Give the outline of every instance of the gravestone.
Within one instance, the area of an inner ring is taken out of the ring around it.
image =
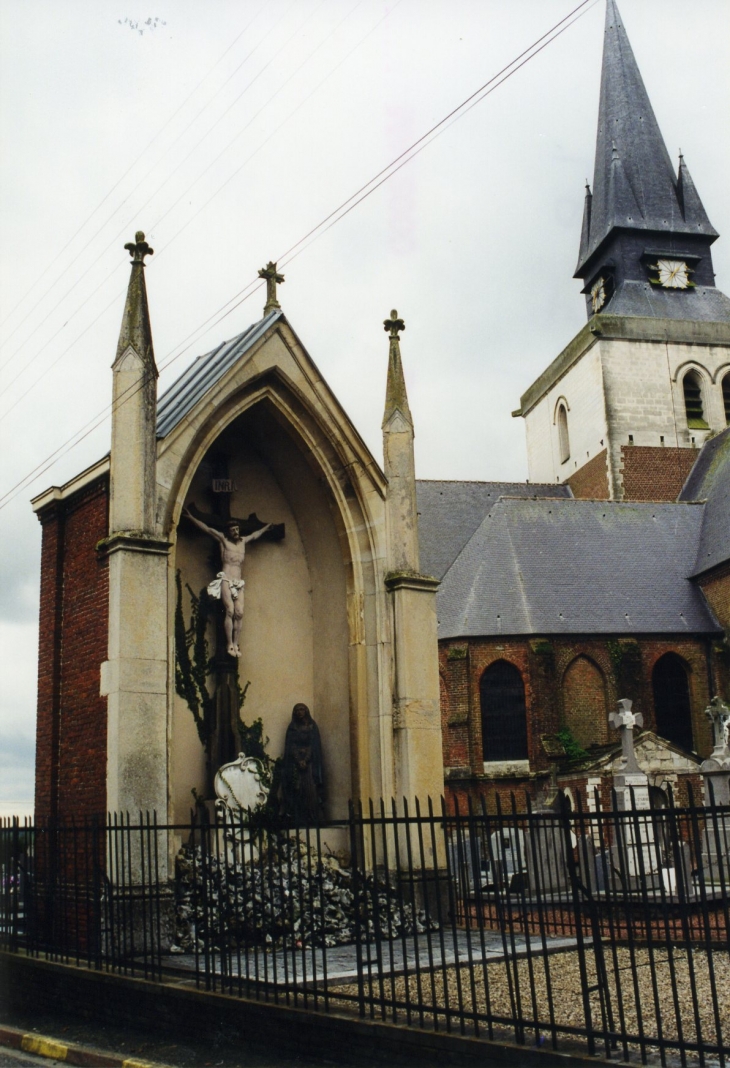
[[[705,712],[713,727],[714,747],[712,754],[700,766],[704,781],[704,802],[709,811],[703,838],[702,865],[706,881],[714,884],[725,885],[726,891],[730,882],[730,815],[717,812],[716,808],[730,805],[730,746],[728,737],[730,730],[730,708],[717,696],[711,700]]]
[[[642,714],[632,712],[632,700],[620,699],[617,710],[609,715],[609,724],[621,732],[622,757],[618,769],[613,776],[617,811],[626,813],[625,818],[617,818],[614,823],[615,838],[611,848],[612,863],[627,890],[658,889],[661,883],[659,856],[655,841],[653,821],[650,802],[648,778],[638,765],[634,748],[633,728],[643,726]]]

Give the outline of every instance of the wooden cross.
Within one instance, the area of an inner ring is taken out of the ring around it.
[[[397,339],[399,332],[405,329],[405,325],[403,320],[398,318],[397,310],[393,309],[391,312],[391,318],[384,321],[384,328],[389,334],[391,338]]]
[[[142,263],[144,266],[144,257],[149,254],[153,254],[154,251],[145,240],[145,233],[139,230],[135,235],[135,242],[126,243],[124,248],[130,252],[133,263]]]
[[[264,316],[268,315],[272,310],[280,308],[276,290],[277,283],[284,283],[285,279],[284,275],[276,272],[276,262],[270,261],[266,267],[258,270],[258,276],[266,280],[267,284],[267,298],[264,310]]]

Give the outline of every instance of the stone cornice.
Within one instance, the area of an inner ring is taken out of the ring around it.
[[[162,538],[139,531],[118,531],[97,542],[96,549],[98,553],[108,555],[120,551],[136,552],[154,555],[167,555],[171,547],[171,543],[166,539]]]
[[[520,400],[520,407],[513,415],[525,416],[552,387],[582,356],[599,338],[694,344],[730,346],[730,322],[663,319],[646,317],[614,316],[607,314],[599,314],[593,316],[548,367],[523,394]]]
[[[430,576],[408,571],[399,571],[386,574],[384,581],[387,589],[391,592],[400,589],[409,589],[421,592],[436,592],[440,584],[440,580]]]
[[[108,475],[110,463],[108,454],[107,455],[60,487],[52,486],[31,499],[31,506],[41,519],[40,513],[52,505],[66,500],[99,479]]]

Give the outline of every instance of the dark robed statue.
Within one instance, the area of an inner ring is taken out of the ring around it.
[[[291,722],[287,728],[282,773],[283,798],[285,815],[300,823],[309,824],[318,822],[323,818],[324,784],[322,753],[319,730],[307,706],[299,702],[293,709]]]

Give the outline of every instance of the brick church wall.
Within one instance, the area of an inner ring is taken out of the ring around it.
[[[606,690],[605,678],[599,667],[585,656],[579,656],[572,661],[563,677],[563,721],[579,745],[585,748],[591,744],[604,744],[609,741],[608,734]]]
[[[608,465],[607,450],[605,449],[586,463],[569,478],[567,482],[576,498],[587,499],[609,499]]]
[[[476,804],[484,795],[491,810],[497,793],[507,805],[512,791],[528,791],[534,798],[544,784],[549,765],[540,738],[568,726],[583,748],[612,742],[615,736],[608,726],[608,714],[619,698],[628,697],[634,702],[634,710],[643,713],[645,729],[656,730],[653,699],[652,674],[656,662],[667,652],[677,653],[687,666],[695,746],[702,757],[708,755],[712,747],[710,727],[702,713],[710,698],[710,669],[716,680],[726,678],[722,648],[698,636],[656,637],[569,636],[557,638],[481,638],[441,641],[440,648],[444,760],[448,798],[471,796]],[[529,768],[526,774],[495,774],[484,771],[479,683],[485,668],[502,658],[519,668],[525,687]]]
[[[698,455],[698,450],[691,448],[659,447],[631,445],[621,447],[621,476],[624,500],[661,501],[675,501],[679,494]]]
[[[106,811],[106,700],[99,695],[100,665],[107,657],[108,611],[108,571],[106,558],[97,553],[96,545],[108,533],[108,479],[104,477],[86,486],[70,498],[51,502],[38,513],[42,528],[41,585],[35,812],[40,822],[52,818],[81,820]]]
[[[726,630],[726,636],[730,637],[730,561],[701,576],[698,581],[703,593],[720,625]]]

